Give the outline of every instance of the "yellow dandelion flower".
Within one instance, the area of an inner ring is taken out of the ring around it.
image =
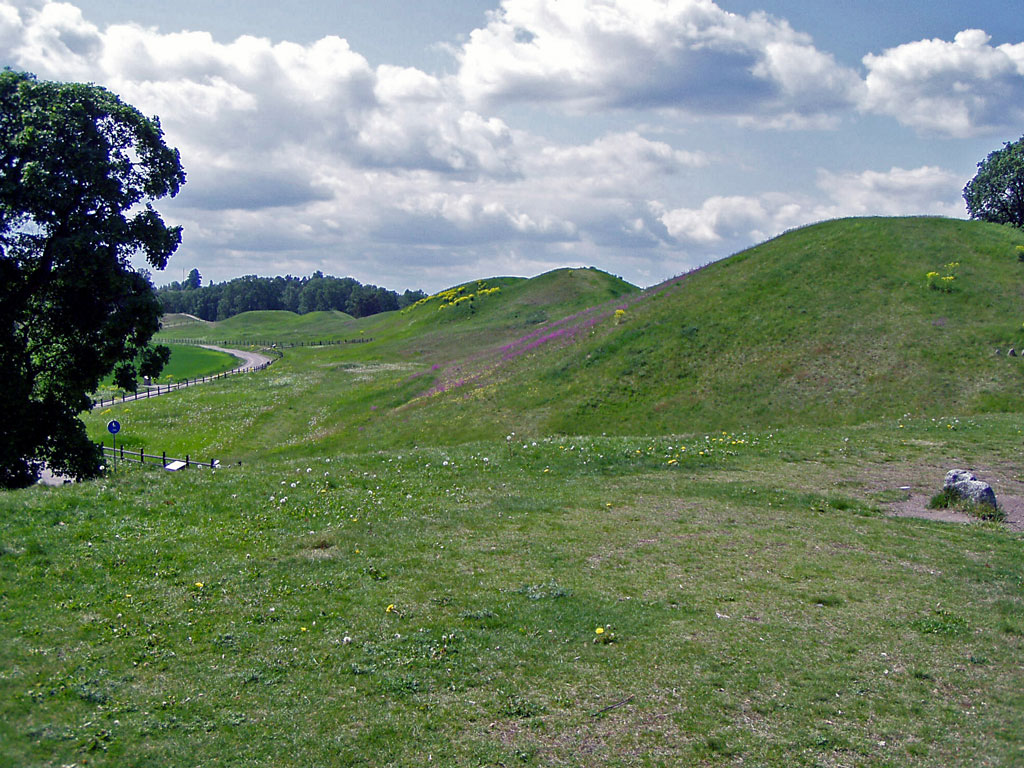
[[[394,604],[390,604],[385,608],[385,613],[394,613],[395,611],[395,606]]]

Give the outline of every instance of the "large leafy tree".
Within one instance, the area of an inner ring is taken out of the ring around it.
[[[979,164],[977,174],[964,188],[964,197],[969,215],[973,219],[1024,227],[1024,137],[1014,143],[1005,143],[1004,148],[993,152]]]
[[[177,193],[185,178],[177,151],[166,146],[158,120],[146,117],[105,89],[92,85],[40,81],[30,74],[7,70],[0,71],[0,414],[0,487],[18,487],[34,482],[44,461],[56,471],[81,478],[97,474],[101,458],[97,447],[89,441],[79,415],[91,406],[89,395],[115,367],[119,383],[133,383],[137,364],[150,373],[167,356],[148,345],[158,327],[161,308],[146,272],[133,269],[130,259],[141,254],[152,268],[162,269],[181,241],[180,227],[167,227],[151,202]]]

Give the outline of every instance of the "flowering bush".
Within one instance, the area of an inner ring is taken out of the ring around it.
[[[952,292],[953,288],[953,284],[956,278],[955,273],[956,268],[960,266],[959,262],[954,261],[944,265],[944,269],[948,273],[944,275],[937,271],[929,271],[926,275],[927,284],[930,289],[948,293]]]

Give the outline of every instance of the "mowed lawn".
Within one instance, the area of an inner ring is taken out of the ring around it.
[[[1006,479],[996,492],[1019,491],[1019,428],[1011,415],[974,420],[904,419],[841,431],[789,430],[662,437],[520,437],[466,445],[281,459],[176,474],[126,467],[101,481],[60,489],[38,488],[0,495],[0,763],[12,765],[497,766],[523,765],[1006,766],[1024,761],[1024,565],[1021,535],[991,522],[962,525],[887,516],[891,502],[940,487],[942,466],[960,461]]]
[[[172,352],[171,357],[157,381],[161,383],[165,383],[214,375],[234,368],[240,365],[240,359],[232,355],[198,346],[179,344],[167,344]]]

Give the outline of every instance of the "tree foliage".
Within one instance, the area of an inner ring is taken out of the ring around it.
[[[99,449],[89,441],[78,415],[92,406],[88,395],[114,369],[120,381],[134,380],[137,362],[157,363],[163,353],[146,350],[159,322],[160,306],[147,272],[133,270],[130,259],[141,254],[152,268],[162,269],[181,241],[181,228],[166,226],[151,201],[177,193],[185,178],[177,151],[166,147],[158,120],[146,117],[105,89],[92,85],[40,81],[30,74],[7,70],[0,71],[0,369],[3,373],[0,402],[5,417],[0,432],[0,487],[16,487],[34,482],[44,461],[54,470],[80,478],[96,475],[100,462]]]
[[[965,187],[964,196],[970,218],[1024,228],[1024,137],[1014,143],[1005,143],[1004,148],[993,152],[979,164],[977,174]]]
[[[246,311],[261,310],[286,310],[301,314],[317,311],[337,310],[359,317],[402,308],[427,296],[424,292],[406,290],[403,294],[373,285],[363,285],[351,277],[340,278],[324,275],[319,271],[307,278],[289,276],[272,278],[247,275],[222,283],[215,283],[200,287],[191,283],[191,275],[182,283],[174,282],[158,291],[165,312],[189,313],[210,321],[223,320]]]

